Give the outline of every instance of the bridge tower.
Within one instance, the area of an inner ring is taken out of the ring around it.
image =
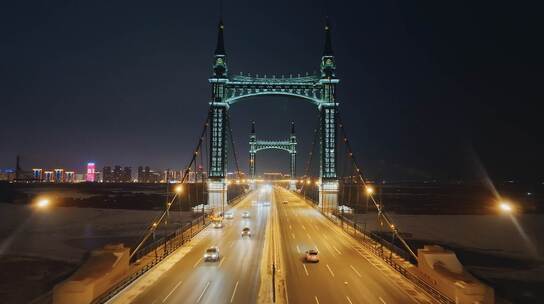
[[[293,121],[291,124],[291,132],[288,140],[258,140],[255,131],[255,122],[253,121],[251,126],[251,130],[249,140],[249,163],[250,185],[253,189],[255,187],[256,169],[256,155],[258,151],[273,149],[287,151],[290,155],[290,174],[289,189],[294,191],[296,188],[296,149],[297,141],[295,131],[295,125]]]
[[[210,156],[208,191],[208,204],[215,210],[222,210],[226,202],[227,183],[226,179],[227,161],[227,145],[226,134],[227,114],[229,106],[249,97],[269,95],[289,96],[303,99],[316,106],[320,114],[320,162],[319,205],[327,209],[336,209],[338,202],[337,151],[337,126],[336,115],[339,104],[336,99],[336,85],[340,82],[335,73],[336,67],[331,38],[331,27],[328,18],[325,25],[325,40],[324,49],[321,59],[320,74],[301,76],[286,75],[267,77],[252,76],[248,74],[232,75],[228,73],[223,33],[224,29],[222,19],[218,25],[217,47],[214,54],[213,73],[209,80],[212,87],[212,97],[210,103],[210,135],[209,140]],[[291,169],[290,174],[293,181],[296,177],[296,137],[293,124],[290,137],[287,141],[263,141],[264,148],[285,150],[291,153]],[[252,127],[252,137],[250,137],[250,177],[255,178],[256,157],[259,142]],[[289,186],[294,189],[295,183]]]
[[[252,121],[251,128],[249,143],[250,147],[249,154],[249,164],[250,186],[250,190],[254,190],[256,186],[255,184],[256,170],[256,152],[257,154],[256,146],[257,142],[255,130],[255,121]]]
[[[224,26],[221,18],[218,25],[217,45],[214,53],[213,72],[213,76],[208,80],[212,85],[212,96],[210,104],[209,130],[210,146],[209,153],[210,165],[208,169],[208,205],[215,211],[223,211],[225,205],[227,201],[227,186],[226,175],[227,149],[226,127],[227,113],[229,106],[225,101],[225,85],[228,80],[228,73],[224,43]]]
[[[322,84],[321,89],[321,97],[322,101],[319,105],[320,117],[320,169],[319,196],[319,206],[329,209],[336,209],[338,202],[338,195],[339,187],[337,175],[337,154],[337,130],[336,113],[338,105],[336,101],[336,86],[340,80],[336,78],[335,72],[336,67],[331,38],[331,26],[327,17],[325,28],[325,41],[323,54],[321,60],[321,77],[318,83]]]

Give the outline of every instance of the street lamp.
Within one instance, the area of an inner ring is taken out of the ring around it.
[[[44,209],[46,208],[50,205],[50,201],[51,200],[43,198],[45,199],[41,199],[36,202],[36,206],[40,209]]]
[[[181,194],[183,192],[183,188],[182,185],[179,185],[174,188],[176,189],[174,189],[177,194]]]
[[[366,187],[365,185],[365,191],[367,195],[366,200],[366,202],[365,213],[368,213],[368,208],[370,197],[374,192],[374,191],[373,187],[367,185]]]
[[[500,201],[498,206],[501,212],[508,214],[509,214],[513,212],[513,208],[512,204],[506,201],[502,201],[501,203]]]

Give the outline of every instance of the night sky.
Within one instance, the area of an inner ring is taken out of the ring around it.
[[[360,162],[370,175],[394,179],[451,179],[480,177],[482,167],[495,179],[544,180],[544,151],[541,104],[544,99],[541,10],[526,3],[507,1],[331,1],[327,2],[283,0],[224,1],[225,42],[230,73],[302,74],[318,70],[323,47],[324,15],[330,15],[333,28],[333,45],[337,62],[337,75],[341,80],[338,92],[341,113]],[[219,12],[219,1],[10,1],[0,3],[0,109],[2,124],[0,131],[0,167],[14,167],[15,155],[21,154],[23,167],[63,167],[82,171],[86,161],[95,161],[100,169],[103,165],[149,165],[156,168],[181,168],[187,162],[205,117],[210,95],[209,83]],[[258,137],[288,138],[290,120],[296,121],[300,144],[298,172],[302,171],[317,120],[317,111],[307,101],[281,97],[245,99],[231,108],[235,140],[243,168],[247,170],[249,120],[256,120]],[[258,154],[258,172],[288,169],[288,155],[280,152]]]

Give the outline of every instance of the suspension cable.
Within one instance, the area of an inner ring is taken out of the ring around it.
[[[368,194],[378,212],[378,219],[380,215],[396,238],[397,237],[412,256],[417,260],[417,256],[405,240],[400,234],[398,227],[394,224],[387,214],[384,212],[382,204],[379,204],[372,193]],[[357,175],[360,180],[365,188],[367,187],[367,183],[359,166],[356,159],[347,136],[347,132],[346,131],[340,115],[339,111],[336,111],[336,115],[342,135],[344,143],[348,151],[348,157],[352,160]]]
[[[180,193],[174,192],[175,193],[171,201],[167,205],[166,209],[158,219],[151,224],[148,228],[147,232],[136,248],[133,251],[130,255],[130,259],[135,255],[152,234],[154,234],[158,227],[161,225],[169,211],[173,203]],[[187,177],[190,170],[191,165],[195,162],[198,152],[202,146],[204,136],[208,128],[211,111],[211,107],[210,107],[207,114],[206,119],[204,124],[197,144],[188,165],[186,166],[180,183],[183,184]]]
[[[230,116],[228,112],[227,111],[227,115],[226,124],[228,129],[230,141],[233,153],[233,155],[235,162],[237,172],[237,176],[239,180],[240,178],[240,169],[236,151],[235,148],[235,144],[234,142],[232,129],[230,123]]]

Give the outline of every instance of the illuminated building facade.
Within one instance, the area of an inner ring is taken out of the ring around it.
[[[96,180],[95,162],[90,162],[88,163],[87,164],[86,177],[86,181],[89,182],[95,182]]]

